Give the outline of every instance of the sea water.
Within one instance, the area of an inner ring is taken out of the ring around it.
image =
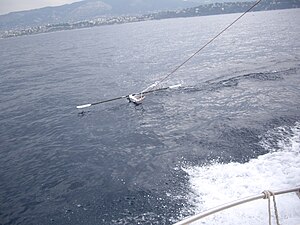
[[[300,79],[300,39],[299,9],[249,13],[241,20],[168,79],[162,86],[182,84],[180,88],[155,93],[147,95],[142,105],[138,106],[129,103],[124,99],[80,110],[76,109],[77,105],[91,103],[133,93],[144,89],[170,72],[236,18],[239,14],[160,20],[34,35],[0,40],[0,88],[1,92],[0,143],[0,224],[171,224],[183,218],[226,202],[253,195],[259,194],[264,190],[274,191],[285,188],[293,188],[300,185],[299,168]],[[199,224],[267,224],[267,200],[259,200],[207,218]],[[280,220],[284,224],[300,224],[299,200],[294,193],[276,197]]]

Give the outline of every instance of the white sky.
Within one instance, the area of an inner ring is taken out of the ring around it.
[[[0,0],[0,15],[15,11],[19,11],[32,9],[45,7],[48,6],[56,6],[76,2],[81,0]]]

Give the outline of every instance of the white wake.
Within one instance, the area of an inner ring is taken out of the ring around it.
[[[266,133],[262,138],[261,145],[270,152],[243,164],[239,163],[233,163],[225,164],[215,163],[211,165],[183,169],[189,174],[191,192],[188,197],[189,201],[194,207],[191,209],[184,209],[192,211],[192,214],[198,213],[217,206],[242,198],[258,194],[265,190],[269,190],[274,191],[283,189],[294,188],[300,186],[300,123],[296,123],[294,127],[280,127]],[[193,224],[227,225],[239,224],[248,225],[263,225],[268,224],[268,219],[267,200],[262,199],[226,210],[196,222]],[[292,225],[300,225],[300,200],[295,193],[291,193],[279,196],[276,196],[276,200],[281,224]],[[276,141],[276,148],[273,146]]]

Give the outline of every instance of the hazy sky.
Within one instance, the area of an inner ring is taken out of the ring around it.
[[[15,11],[19,11],[37,8],[40,8],[48,6],[54,6],[66,4],[78,1],[81,1],[79,0],[0,0],[0,14],[4,14]]]

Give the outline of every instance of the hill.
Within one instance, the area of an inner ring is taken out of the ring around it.
[[[58,31],[91,27],[104,25],[108,25],[143,21],[148,20],[182,17],[186,17],[201,16],[221,14],[236,13],[240,13],[244,12],[252,6],[255,2],[237,2],[233,3],[231,2],[217,3],[202,5],[198,5],[197,7],[193,7],[182,9],[163,11],[141,15],[127,15],[117,16],[112,14],[98,17],[100,10],[104,15],[106,11],[122,13],[123,8],[112,10],[113,4],[109,5],[103,2],[95,0],[85,1],[99,4],[97,10],[88,4],[84,4],[85,7],[74,7],[71,13],[67,13],[74,4],[68,6],[65,11],[66,15],[65,17],[72,21],[75,17],[80,21],[74,22],[57,22],[62,20],[56,20],[51,24],[41,25],[18,29],[0,31],[0,38],[14,37],[17,36],[34,34]],[[278,1],[272,0],[264,0],[253,9],[253,11],[258,11],[282,9],[296,8],[300,8],[300,0],[282,0]],[[95,19],[86,20],[86,14],[88,14]],[[113,1],[117,2],[117,0],[106,0],[112,2]],[[41,24],[38,20],[34,22]],[[132,6],[126,6],[130,8]],[[74,14],[74,17],[70,16]]]
[[[101,17],[125,15],[139,15],[157,11],[172,10],[197,6],[195,5],[199,4],[191,1],[177,0],[135,0],[86,0],[55,7],[47,7],[39,9],[17,12],[15,12],[0,16],[0,30],[19,29],[50,24],[65,23],[73,23],[78,21],[89,20]]]

